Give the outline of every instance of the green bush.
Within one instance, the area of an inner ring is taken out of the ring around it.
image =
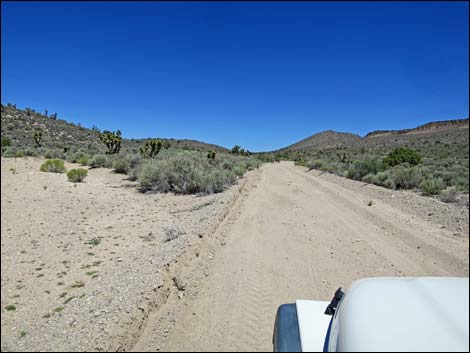
[[[241,176],[243,171],[247,170],[247,163],[244,163],[242,159],[232,156],[233,160],[230,158],[212,163],[203,153],[184,151],[176,153],[163,153],[159,155],[157,159],[146,160],[141,165],[136,173],[141,191],[166,192],[173,192],[179,194],[210,193],[222,191],[234,183],[237,178],[237,174]],[[135,174],[134,169],[130,174]]]
[[[442,179],[426,179],[421,182],[420,187],[420,188],[424,195],[438,195],[444,189],[445,185]]]
[[[78,168],[76,169],[72,169],[67,172],[67,176],[69,181],[74,182],[82,182],[87,176],[87,170],[82,168]]]
[[[78,163],[83,165],[87,165],[91,157],[90,155],[86,153],[81,151],[76,151],[78,152],[71,152],[67,153],[67,162],[74,163]]]
[[[380,171],[383,171],[383,165],[381,161],[376,159],[368,159],[366,160],[358,160],[354,161],[347,171],[347,177],[356,180],[362,180],[363,177],[369,174],[376,174]]]
[[[10,138],[6,137],[2,137],[1,140],[1,147],[6,147],[11,146],[11,142]]]
[[[89,162],[89,166],[93,168],[109,168],[112,166],[112,162],[110,160],[106,155],[98,154],[99,155],[95,155]]]
[[[228,187],[233,184],[236,180],[236,176],[230,172],[225,170],[215,169],[205,176],[203,181],[204,189],[204,193],[216,193],[224,191]]]
[[[63,153],[59,150],[52,149],[52,150],[49,149],[44,152],[44,157],[50,159],[63,159],[64,157]]]
[[[417,188],[420,184],[423,178],[420,170],[416,167],[408,167],[398,166],[391,170],[391,178],[397,189],[410,189]]]
[[[414,150],[407,147],[402,146],[395,149],[391,152],[384,158],[383,163],[388,166],[391,167],[401,164],[407,163],[412,166],[417,165],[421,163],[422,158],[418,152]]]
[[[128,173],[130,169],[128,160],[127,160],[123,158],[121,158],[114,160],[112,163],[112,167],[116,173],[126,174]]]
[[[232,170],[234,174],[238,177],[241,177],[246,173],[247,169],[245,165],[243,164],[237,164]]]
[[[362,178],[362,181],[366,183],[373,184],[378,184],[379,182],[376,174],[368,174]]]
[[[450,187],[452,188],[448,188],[442,192],[441,193],[441,199],[443,202],[450,203],[454,203],[458,201],[458,192],[456,188],[454,187]]]
[[[15,149],[14,157],[25,157],[25,153],[24,150],[20,149],[16,150]]]
[[[384,185],[385,181],[389,179],[390,177],[390,172],[388,171],[384,171],[382,172],[378,172],[376,175],[375,179],[378,185]]]
[[[63,173],[67,170],[66,169],[64,165],[64,161],[60,159],[48,159],[50,160],[46,160],[42,165],[41,164],[40,171],[44,172]]]
[[[396,185],[394,181],[390,178],[389,178],[385,179],[385,180],[381,182],[381,186],[383,186],[390,189],[396,189]]]
[[[24,155],[27,156],[38,156],[37,150],[36,152],[34,149],[30,148],[26,148],[24,151]]]
[[[298,159],[294,161],[294,165],[306,167],[308,168],[309,164],[305,159],[301,158],[299,159]]]
[[[12,155],[12,149],[9,147],[1,147],[1,155],[4,157],[11,157]]]

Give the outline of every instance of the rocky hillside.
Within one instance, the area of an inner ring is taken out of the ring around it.
[[[73,123],[60,119],[53,115],[47,116],[30,109],[18,109],[13,105],[1,105],[1,136],[10,140],[11,146],[15,148],[34,148],[36,144],[33,138],[34,132],[41,132],[41,147],[45,149],[62,149],[69,146],[72,150],[77,150],[81,149],[85,152],[94,153],[105,152],[105,147],[99,139],[99,135],[100,131],[96,128],[89,129]],[[212,150],[220,152],[227,152],[227,149],[223,147],[198,141],[185,139],[167,139],[174,148],[198,150]],[[122,145],[122,151],[137,152],[145,139],[127,139],[123,138]]]

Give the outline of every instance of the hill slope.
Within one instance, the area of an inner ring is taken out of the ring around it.
[[[331,130],[327,130],[313,135],[302,140],[289,146],[279,150],[279,151],[283,152],[288,151],[296,151],[306,149],[316,149],[336,147],[347,146],[357,142],[361,140],[361,136],[350,133],[336,132]]]
[[[41,146],[46,149],[62,149],[67,146],[74,150],[80,149],[89,153],[104,153],[106,149],[102,142],[98,139],[100,131],[97,128],[91,129],[49,116],[44,115],[29,109],[17,109],[14,105],[1,106],[1,134],[2,138],[7,137],[11,140],[11,146],[18,148],[35,148],[35,143],[32,136],[35,131],[42,131],[42,137]],[[183,149],[204,150],[214,150],[220,152],[228,152],[226,148],[216,145],[188,139],[161,139],[162,141],[168,140],[172,147]],[[122,151],[136,152],[146,139],[127,139],[123,138],[122,145]]]

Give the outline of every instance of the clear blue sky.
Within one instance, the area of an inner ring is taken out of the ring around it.
[[[237,143],[253,151],[277,149],[326,129],[364,134],[374,129],[394,129],[412,127],[429,121],[469,117],[469,19],[467,2],[238,2],[188,2],[2,2],[2,68],[2,104],[8,102],[42,111],[57,112],[60,118],[87,126],[97,125],[101,129],[120,129],[127,138],[154,137],[191,138],[230,147]]]

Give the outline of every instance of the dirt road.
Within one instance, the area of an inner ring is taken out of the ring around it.
[[[209,272],[194,296],[171,300],[154,317],[150,317],[134,350],[204,351],[223,350],[235,351],[272,350],[271,339],[275,313],[278,305],[302,298],[328,300],[339,286],[347,287],[355,279],[371,276],[468,276],[468,236],[455,234],[426,220],[391,206],[386,199],[391,196],[380,191],[369,207],[370,193],[345,187],[317,171],[309,172],[290,163],[265,165],[258,175],[248,182],[246,192],[220,229],[225,240],[209,267]],[[161,326],[167,325],[166,314],[171,314],[171,325],[161,333]]]
[[[269,164],[248,173],[224,193],[204,195],[141,194],[127,178],[104,168],[91,169],[85,183],[69,183],[64,174],[38,172],[43,159],[34,158],[2,159],[1,167],[1,303],[2,351],[70,351],[189,350],[193,351],[228,350],[232,351],[271,350],[271,337],[276,309],[281,304],[301,298],[328,300],[339,286],[347,287],[354,279],[370,276],[437,275],[468,276],[468,209],[465,205],[449,204],[411,192],[390,190],[295,166],[288,162]]]

